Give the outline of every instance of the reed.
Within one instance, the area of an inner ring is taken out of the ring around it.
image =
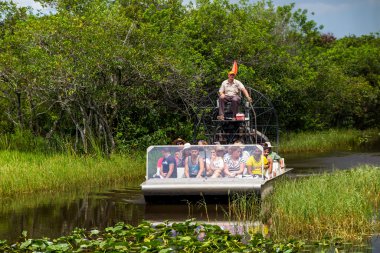
[[[379,213],[380,207],[380,168],[372,166],[365,165],[355,169],[344,171],[337,171],[330,174],[325,174],[294,180],[285,180],[278,182],[275,186],[273,195],[264,200],[264,205],[269,207],[269,214],[271,221],[271,233],[276,238],[299,238],[311,240],[321,240],[327,238],[340,238],[351,241],[361,241],[369,235],[380,231],[380,217]]]
[[[229,196],[227,209],[223,207],[220,208],[224,214],[225,218],[229,223],[231,227],[230,229],[233,233],[242,235],[246,236],[250,234],[255,234],[261,229],[261,225],[258,221],[260,216],[260,201],[257,195],[253,193],[245,193],[235,193]]]
[[[281,153],[313,152],[322,152],[340,149],[348,150],[367,145],[374,145],[380,142],[380,130],[378,129],[361,130],[349,129],[331,129],[331,130],[315,132],[285,133],[281,137],[281,141],[280,145],[281,149]]]
[[[253,221],[257,221],[259,217],[260,211],[260,203],[258,198],[255,194],[245,193],[237,193],[230,196],[228,206],[228,210],[226,213],[227,217],[231,220],[242,224],[246,224]]]
[[[78,156],[66,154],[54,154],[48,155],[41,153],[33,153],[14,151],[0,151],[0,197],[5,197],[40,192],[73,191],[96,188],[102,185],[107,185],[136,180],[142,180],[145,174],[144,165],[144,161],[140,156],[139,158],[119,155],[113,155],[110,159]]]

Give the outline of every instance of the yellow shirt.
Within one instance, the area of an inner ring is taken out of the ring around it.
[[[264,169],[267,164],[268,166],[268,161],[266,157],[263,155],[261,155],[261,159],[258,161],[257,162],[253,156],[251,156],[249,157],[246,164],[248,166],[252,166],[252,174],[257,175],[262,175],[262,169]]]

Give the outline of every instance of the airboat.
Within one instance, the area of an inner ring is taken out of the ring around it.
[[[229,150],[239,141],[242,153],[246,155],[246,161],[256,149],[263,153],[263,143],[271,142],[276,152],[279,146],[279,130],[277,113],[270,100],[257,90],[247,87],[249,93],[254,102],[250,103],[243,98],[239,107],[239,116],[234,119],[228,102],[225,107],[225,120],[217,120],[219,109],[217,91],[208,93],[194,110],[194,142],[200,135],[211,145],[199,146],[195,145],[199,151],[199,155],[205,163],[204,173],[200,177],[194,178],[186,177],[185,169],[178,161],[186,156],[186,147],[177,145],[153,146],[148,147],[146,159],[146,181],[140,185],[146,202],[168,202],[182,200],[189,200],[202,198],[218,200],[228,198],[236,193],[253,193],[263,197],[273,188],[273,183],[289,171],[284,164],[274,162],[272,175],[268,175],[262,164],[260,176],[253,176],[247,172],[247,165],[242,174],[234,177],[225,176],[215,178],[207,173],[207,161],[210,160],[212,150],[222,146],[225,151],[224,156],[229,155]],[[175,168],[175,172],[171,178],[161,178],[158,162],[163,155],[164,148],[178,163]]]

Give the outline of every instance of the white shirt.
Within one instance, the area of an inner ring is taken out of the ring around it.
[[[223,81],[219,90],[219,93],[223,93],[227,96],[232,96],[239,95],[239,91],[243,89],[244,89],[244,85],[239,81],[235,79],[234,78],[233,83],[229,83],[229,82],[228,78],[227,80]]]

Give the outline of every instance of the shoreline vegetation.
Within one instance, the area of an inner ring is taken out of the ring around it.
[[[264,201],[260,215],[252,213],[250,206],[258,204],[255,199],[242,196],[241,203],[234,199],[231,214],[240,217],[242,222],[246,221],[252,216],[270,224],[269,233],[272,238],[264,238],[252,234],[257,249],[263,249],[260,242],[271,247],[289,245],[296,251],[305,244],[302,240],[316,240],[324,244],[328,241],[342,241],[359,242],[380,231],[380,218],[378,214],[380,203],[380,167],[364,165],[348,171],[336,171],[331,174],[323,174],[316,177],[311,177],[292,180],[280,180],[275,186],[274,194]],[[64,154],[57,154],[37,152],[24,152],[13,150],[0,150],[0,198],[4,199],[19,196],[32,196],[36,193],[63,191],[72,192],[85,189],[95,189],[103,185],[117,184],[134,181],[138,182],[143,180],[145,159],[140,153],[124,155],[120,154],[114,154],[109,158],[102,158],[98,156],[78,156],[68,152]],[[298,152],[296,146],[300,149],[304,148],[303,152],[326,151],[338,146],[353,149],[361,145],[370,145],[379,139],[379,130],[374,129],[365,131],[347,130],[334,130],[318,133],[307,133],[289,134],[284,140],[283,153]],[[72,237],[68,236],[53,240],[53,245],[59,247],[72,247],[67,242]],[[42,239],[25,239],[18,247],[26,249],[43,241]],[[241,247],[242,240],[232,236],[227,236],[224,243],[236,243],[236,249]],[[169,244],[177,240],[195,240],[192,236],[183,233],[184,237],[173,238],[168,241]],[[8,249],[7,241],[0,241],[0,248]],[[89,233],[94,240],[88,243],[94,242],[97,238],[93,231],[87,232],[80,230],[84,233]],[[135,228],[129,228],[133,231],[148,225],[143,223]],[[111,229],[106,229],[104,233],[112,237]],[[203,244],[199,242],[193,243],[201,250]],[[161,235],[166,235],[171,231],[168,227]],[[103,238],[105,244],[109,238]],[[319,138],[320,145],[315,144]],[[185,227],[186,222],[180,224]]]
[[[321,131],[290,133],[285,133],[281,134],[280,143],[280,152],[283,154],[289,153],[312,152],[324,152],[338,150],[353,150],[358,148],[362,148],[366,146],[379,145],[380,141],[380,129],[375,128],[373,129],[362,130],[350,129],[333,129]]]
[[[152,223],[145,221],[141,222],[138,226],[134,226],[120,222],[116,224],[112,227],[108,227],[102,230],[95,229],[89,230],[78,228],[74,229],[69,235],[51,239],[46,237],[42,238],[28,238],[28,232],[24,230],[18,241],[10,244],[5,240],[0,240],[0,250],[6,252],[108,252],[212,252],[216,251],[223,252],[331,252],[351,252],[351,250],[358,250],[358,252],[367,251],[371,247],[362,244],[358,245],[344,241],[342,238],[323,238],[317,241],[313,241],[301,239],[281,239],[265,237],[259,232],[252,232],[248,231],[243,234],[232,233],[217,225],[197,222],[193,218],[185,221],[172,223],[168,221],[160,223]]]
[[[227,216],[236,224],[242,226],[244,231],[257,231],[257,225],[253,223],[258,221],[266,231],[264,235],[268,234],[273,241],[280,241],[286,239],[293,239],[308,242],[344,242],[353,245],[360,245],[372,236],[380,235],[380,166],[362,165],[349,170],[338,170],[313,176],[289,179],[285,177],[279,179],[274,185],[273,192],[260,202],[255,196],[244,194],[235,194],[230,201]]]
[[[313,176],[291,180],[282,179],[275,184],[273,194],[263,201],[263,209],[267,212],[264,216],[271,225],[270,232],[273,238],[294,238],[312,240],[322,240],[326,238],[340,238],[346,241],[361,242],[371,235],[380,233],[380,167],[363,165],[350,170],[338,170],[331,173],[318,174],[318,176]]]
[[[23,134],[17,133],[15,137],[11,136],[0,136],[0,198],[40,192],[63,191],[74,191],[85,188],[89,189],[108,184],[143,180],[145,173],[145,162],[144,153],[138,151],[130,154],[113,154],[108,158],[97,156],[85,156],[75,155],[71,148],[67,148],[61,153],[53,153],[47,148],[43,148],[44,144],[37,140],[32,140],[30,136],[25,141],[19,137]],[[325,152],[343,147],[350,150],[365,145],[371,145],[380,141],[380,130],[376,129],[362,130],[332,130],[310,133],[306,132],[285,134],[282,138],[280,154],[302,152]]]
[[[0,150],[0,198],[4,198],[43,192],[54,192],[58,191],[62,192],[69,191],[73,192],[87,190],[95,189],[105,185],[110,185],[142,180],[144,176],[145,170],[144,164],[145,160],[141,157],[135,157],[124,155],[113,155],[110,159],[95,157],[85,157],[66,154],[48,154],[14,151]]]

